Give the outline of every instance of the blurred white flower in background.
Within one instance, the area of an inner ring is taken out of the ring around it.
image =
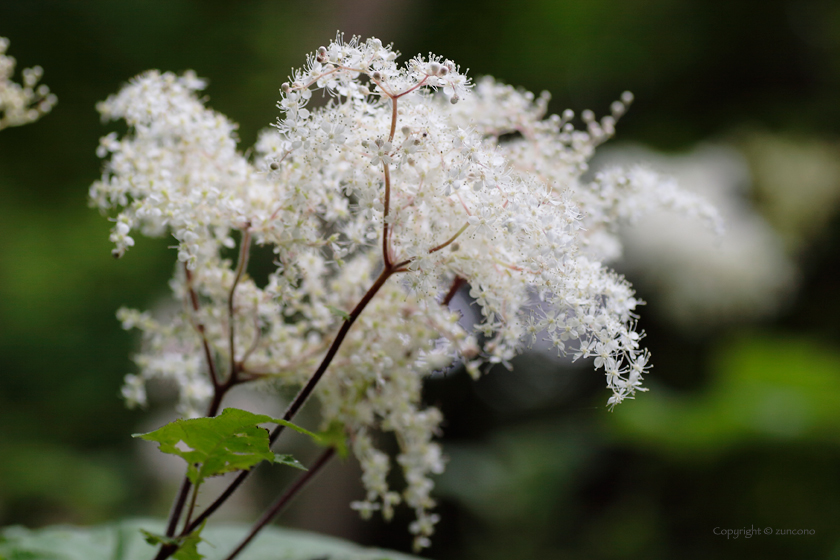
[[[703,196],[719,210],[726,225],[726,233],[719,237],[700,222],[662,211],[655,211],[636,224],[622,228],[624,251],[619,267],[644,288],[645,295],[651,299],[651,311],[685,327],[705,327],[733,321],[748,321],[774,313],[785,303],[795,287],[797,275],[796,265],[786,253],[782,239],[758,212],[750,199],[751,175],[746,159],[736,149],[722,145],[701,145],[688,154],[666,155],[637,146],[627,146],[604,149],[593,164],[595,169],[641,161],[652,169],[675,178],[681,188]]]

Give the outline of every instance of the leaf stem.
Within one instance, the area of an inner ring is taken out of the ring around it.
[[[193,489],[189,507],[184,523],[184,528],[186,528],[190,523],[196,504],[199,488],[199,486],[194,486]]]
[[[185,476],[176,499],[173,504],[168,521],[166,536],[170,537],[174,536],[176,528],[191,487],[191,482],[188,477]]]

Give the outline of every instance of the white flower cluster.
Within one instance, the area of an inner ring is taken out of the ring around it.
[[[13,57],[6,55],[10,40],[0,36],[0,130],[8,127],[24,125],[35,121],[50,111],[57,101],[57,97],[51,93],[46,85],[37,85],[44,72],[40,66],[22,70],[23,86],[12,80],[16,63]]]
[[[98,107],[105,118],[124,118],[132,130],[126,137],[105,136],[98,154],[109,157],[102,180],[91,186],[91,202],[104,211],[120,209],[111,237],[118,257],[133,245],[132,230],[149,236],[170,233],[177,239],[180,265],[171,286],[184,311],[166,325],[136,311],[121,311],[123,325],[144,331],[145,348],[136,360],[141,373],[128,377],[124,393],[131,402],[144,402],[143,380],[155,377],[174,379],[181,388],[182,413],[195,415],[212,394],[213,363],[224,365],[241,380],[284,386],[305,384],[352,312],[357,320],[316,389],[325,423],[343,426],[363,467],[367,499],[352,506],[365,514],[378,509],[388,518],[394,504],[403,500],[418,513],[410,528],[419,547],[426,546],[436,521],[430,476],[444,469],[440,448],[432,439],[441,421],[440,411],[421,405],[422,378],[461,360],[474,376],[483,362],[508,364],[529,337],[544,331],[560,352],[595,358],[595,367],[605,372],[612,406],[640,391],[649,358],[635,329],[637,301],[628,282],[602,265],[603,245],[617,220],[634,218],[649,206],[668,205],[706,214],[705,206],[634,172],[581,182],[594,147],[610,135],[622,102],[600,123],[586,113],[587,132],[572,130],[568,115],[543,119],[547,100],[484,80],[473,94],[469,80],[453,62],[432,55],[396,65],[397,52],[377,40],[339,39],[317,50],[282,88],[281,119],[259,138],[252,161],[236,151],[233,123],[205,107],[195,93],[205,85],[193,75],[145,73]],[[472,333],[465,333],[440,299],[465,282],[483,318]],[[391,461],[376,445],[376,429],[393,432],[401,448],[397,458],[408,485],[401,495],[390,490],[386,481]],[[261,287],[247,276],[247,249],[252,242],[273,247],[278,267]],[[320,90],[329,98],[327,104],[311,110],[312,92]],[[234,231],[239,238],[240,258],[235,262],[224,257],[235,246]]]

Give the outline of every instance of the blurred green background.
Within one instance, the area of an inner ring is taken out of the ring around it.
[[[700,0],[368,1],[0,0],[0,36],[8,36],[19,69],[39,64],[60,103],[38,123],[0,132],[0,524],[94,523],[132,515],[165,516],[174,481],[158,476],[129,435],[167,412],[167,400],[151,411],[126,411],[117,393],[138,340],[120,329],[113,312],[122,305],[150,308],[166,293],[173,257],[166,240],[143,240],[121,261],[110,259],[109,223],[85,205],[87,188],[99,176],[101,163],[93,152],[106,131],[93,107],[135,74],[150,68],[179,71],[191,68],[209,80],[209,105],[239,123],[243,150],[275,119],[279,85],[308,52],[329,41],[337,30],[392,41],[405,56],[431,51],[455,60],[475,76],[487,74],[534,91],[552,91],[551,111],[592,109],[602,115],[624,89],[634,91],[637,102],[619,124],[615,144],[634,142],[668,153],[689,154],[703,142],[724,145],[740,154],[752,177],[739,199],[776,231],[784,256],[796,270],[786,292],[759,314],[737,310],[696,324],[674,321],[642,269],[620,263],[648,302],[641,320],[655,364],[648,393],[607,413],[602,379],[587,366],[574,368],[536,353],[521,357],[513,373],[495,370],[475,384],[460,371],[429,383],[427,398],[447,415],[443,442],[451,463],[438,485],[443,520],[428,557],[440,559],[483,558],[655,559],[662,558],[840,558],[840,239],[837,196],[840,191],[840,2],[825,0]],[[332,466],[320,492],[314,488],[281,522],[406,551],[408,511],[390,523],[360,523],[346,504],[360,493],[354,465]],[[712,531],[754,527],[813,530],[813,535],[725,539]]]

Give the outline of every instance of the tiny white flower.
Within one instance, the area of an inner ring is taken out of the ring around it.
[[[371,165],[391,164],[392,160],[390,153],[392,150],[392,146],[391,142],[383,140],[380,138],[375,141],[372,154],[371,155]]]

